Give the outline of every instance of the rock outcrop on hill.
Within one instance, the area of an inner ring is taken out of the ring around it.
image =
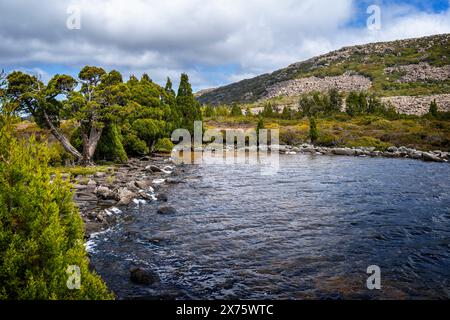
[[[450,79],[450,64],[442,67],[437,67],[431,66],[427,63],[420,63],[418,64],[414,64],[392,67],[386,68],[384,73],[391,74],[398,72],[404,74],[395,82],[402,83],[409,83],[421,81],[444,81]]]
[[[370,90],[388,98],[399,111],[411,114],[424,114],[425,105],[435,97],[441,110],[448,110],[450,87],[450,34],[444,34],[427,37],[361,45],[345,48],[301,62],[295,63],[283,69],[222,87],[204,90],[197,93],[197,99],[204,104],[212,104],[251,103],[281,96],[294,96],[313,91],[325,91],[332,88],[345,92],[356,90]],[[418,95],[433,96],[428,98],[422,97],[412,97]]]
[[[322,78],[312,77],[290,80],[279,83],[266,89],[266,93],[263,97],[263,99],[268,99],[280,96],[296,96],[303,93],[307,93],[315,91],[326,91],[332,88],[338,89],[340,91],[344,92],[367,90],[371,87],[372,83],[370,79],[363,76],[348,72],[340,76]]]
[[[445,111],[450,112],[450,94],[444,94],[440,95],[416,96],[403,96],[385,97],[381,100],[386,103],[391,103],[399,113],[405,114],[418,115],[423,115],[428,113],[431,102],[435,99],[438,106],[438,111]]]

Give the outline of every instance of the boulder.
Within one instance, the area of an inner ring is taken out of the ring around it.
[[[308,153],[312,153],[312,154],[316,153],[316,151],[314,147],[309,147],[311,148],[303,148],[302,147],[301,152]]]
[[[163,193],[161,193],[157,195],[157,199],[162,202],[166,202],[168,201],[168,197],[167,194]]]
[[[167,178],[165,181],[166,183],[171,184],[178,184],[184,182],[181,179],[177,178]]]
[[[101,178],[106,177],[106,173],[104,172],[98,172],[94,174],[94,177],[97,178]]]
[[[336,155],[352,156],[355,155],[355,150],[346,148],[335,148],[337,149],[333,149],[333,153]]]
[[[151,182],[147,180],[137,180],[139,181],[135,181],[135,183],[136,187],[142,190],[147,190],[151,184]]]
[[[118,205],[127,205],[131,203],[132,201],[137,195],[133,192],[126,188],[119,188],[117,192],[116,198],[119,202]]]
[[[160,281],[159,276],[154,272],[153,271],[138,267],[134,267],[130,269],[130,281],[137,284],[146,285],[151,285]]]
[[[162,170],[158,167],[154,165],[150,165],[146,167],[145,166],[145,170],[151,172],[162,172]]]
[[[426,152],[423,152],[422,155],[422,157],[424,161],[437,162],[444,162],[444,160],[434,154]]]
[[[416,152],[412,152],[410,155],[411,158],[414,159],[419,160],[417,159],[422,159],[423,155],[423,153],[419,151],[414,151]]]
[[[140,197],[146,200],[151,201],[149,200],[154,200],[154,195],[147,193],[144,191],[140,191],[139,194]]]
[[[133,180],[126,183],[126,188],[134,192],[137,192],[139,188],[137,187],[136,183],[137,182]]]
[[[105,200],[111,200],[115,199],[115,195],[113,191],[108,188],[108,187],[101,186],[96,189],[96,193],[99,198]]]
[[[394,153],[398,151],[398,148],[394,146],[390,146],[392,147],[387,148],[387,152]]]

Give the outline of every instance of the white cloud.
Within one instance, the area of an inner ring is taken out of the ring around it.
[[[420,12],[412,6],[382,5],[382,29],[377,32],[371,32],[365,28],[346,27],[346,22],[355,19],[355,6],[352,0],[338,0],[331,2],[326,0],[184,0],[157,1],[153,0],[74,0],[70,1],[50,0],[32,1],[16,0],[0,2],[0,63],[18,67],[46,64],[56,64],[74,67],[86,64],[97,64],[109,68],[117,68],[126,74],[147,72],[156,81],[163,82],[167,76],[176,77],[182,72],[188,72],[194,85],[198,88],[236,80],[271,71],[297,61],[347,45],[450,32],[450,11],[439,14]],[[68,5],[78,5],[81,10],[81,30],[70,30],[66,29],[67,9]],[[224,71],[220,75],[221,66],[238,66],[231,71]],[[204,73],[203,69],[215,69],[214,73]],[[366,20],[364,15],[358,20]]]

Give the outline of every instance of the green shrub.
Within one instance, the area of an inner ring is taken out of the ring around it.
[[[355,121],[355,123],[362,126],[366,126],[371,124],[375,122],[380,120],[381,119],[377,116],[371,115],[366,115],[359,118]]]
[[[393,129],[395,128],[393,124],[389,121],[384,119],[380,119],[373,121],[371,124],[373,128],[381,130]]]
[[[48,150],[34,141],[21,142],[11,137],[11,134],[0,128],[0,193],[0,299],[109,299],[114,298],[99,276],[89,271],[88,260],[83,243],[83,223],[73,202],[70,186],[59,177],[51,183],[48,167]],[[78,266],[81,273],[81,289],[70,290],[67,285],[70,279],[67,271],[69,266]]]
[[[389,146],[390,148],[391,144],[383,142],[377,138],[366,136],[363,137],[361,137],[347,141],[345,144],[348,147],[374,147],[378,150],[386,150]]]
[[[81,131],[78,126],[76,129],[74,129],[70,136],[70,142],[79,152],[83,152],[83,143],[81,135]]]
[[[284,129],[280,131],[280,142],[284,143],[288,145],[297,145],[305,142],[307,138],[308,137],[300,132],[301,131],[291,129],[285,130]]]
[[[156,140],[162,136],[164,132],[163,132],[166,125],[164,121],[157,120],[151,119],[138,119],[132,123],[132,128],[140,139],[147,142],[150,147]]]
[[[63,147],[59,142],[54,142],[56,143],[51,143],[48,147],[49,165],[53,166],[57,166],[66,165],[67,161],[73,162],[74,158],[68,153],[67,153]]]
[[[144,155],[149,153],[149,149],[146,142],[140,139],[135,135],[131,133],[128,133],[128,134],[124,136],[123,143],[126,152],[129,156],[134,155],[140,155],[138,156]]]
[[[95,158],[98,160],[103,160],[116,162],[121,163],[127,162],[128,158],[122,142],[122,136],[119,129],[117,125],[111,124],[104,129],[96,151]]]
[[[173,148],[174,148],[174,144],[172,142],[169,138],[161,138],[163,139],[159,139],[155,145],[154,150],[154,151],[164,153],[171,153]]]
[[[334,147],[338,145],[339,143],[339,137],[336,136],[332,134],[322,133],[323,134],[319,134],[317,141],[316,139],[316,144],[321,146],[328,147]]]
[[[231,109],[230,114],[232,116],[241,116],[243,115],[242,112],[241,108],[236,104],[233,104]]]

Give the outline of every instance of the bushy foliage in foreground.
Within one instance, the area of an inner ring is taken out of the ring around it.
[[[88,261],[83,243],[83,228],[82,221],[72,200],[72,194],[67,183],[58,178],[51,182],[47,165],[48,159],[48,149],[31,140],[27,142],[18,141],[4,128],[0,128],[0,299],[109,299],[114,298],[98,275],[90,272],[88,268]],[[67,285],[70,276],[67,272],[68,266],[79,266],[81,274],[80,289],[70,290]]]

